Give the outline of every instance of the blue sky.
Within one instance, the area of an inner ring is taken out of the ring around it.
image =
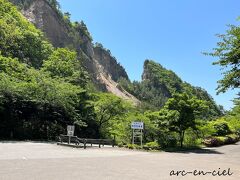
[[[240,5],[240,0],[148,0],[59,0],[63,12],[70,12],[72,21],[78,21],[83,20],[86,24],[95,42],[100,42],[105,47],[111,50],[112,53],[125,68],[131,80],[140,80],[143,69],[143,63],[145,59],[151,59],[162,64],[165,68],[173,70],[185,81],[190,83],[195,86],[200,86],[207,90],[213,97],[217,103],[223,105],[226,109],[230,109],[233,105],[231,101],[234,98],[237,91],[229,91],[224,94],[216,95],[217,80],[222,78],[220,67],[211,65],[215,58],[202,55],[202,52],[210,51],[215,47],[218,40],[215,34],[219,33],[222,34],[227,30],[227,24],[240,24],[236,20],[240,13],[239,9]]]

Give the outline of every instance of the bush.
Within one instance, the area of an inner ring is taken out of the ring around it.
[[[203,141],[203,144],[207,146],[208,147],[216,147],[221,145],[219,139],[218,139],[214,137],[207,137],[209,138],[205,138]]]
[[[227,123],[223,122],[219,123],[214,124],[214,126],[213,126],[216,131],[217,132],[213,135],[219,136],[223,136],[231,133],[231,132]]]
[[[239,141],[239,136],[235,135],[236,134],[232,134],[228,136],[213,137],[209,137],[204,139],[203,141],[204,145],[206,145],[208,147],[215,147],[223,145],[232,144],[233,144]]]
[[[144,145],[143,148],[143,149],[148,150],[159,150],[160,148],[159,144],[157,143],[159,142],[154,141],[153,142],[149,142]]]
[[[118,143],[118,147],[124,147],[124,143],[123,142],[119,142],[121,143]]]
[[[240,118],[236,117],[229,116],[226,120],[228,124],[231,131],[235,133],[239,132],[240,135]]]
[[[123,142],[120,142],[116,145],[121,148],[122,147],[128,148],[127,147],[129,146],[127,144]]]
[[[223,143],[224,145],[227,144],[232,144],[236,142],[235,139],[234,139],[231,137],[228,136],[223,139]]]
[[[230,137],[235,141],[233,142],[238,142],[240,140],[240,136],[236,134],[227,135]]]
[[[235,133],[236,135],[240,137],[240,129],[237,129]]]
[[[223,137],[217,137],[218,141],[219,139],[220,145],[222,145],[233,144],[239,141],[239,137],[237,135],[233,134],[231,135],[230,135]]]
[[[158,140],[158,144],[159,144],[161,148],[176,147],[177,145],[177,138],[173,135],[165,135],[163,134]]]
[[[134,144],[127,144],[126,148],[131,149],[141,149],[141,146]]]
[[[188,129],[185,133],[184,141],[184,145],[189,147],[193,147],[197,146],[201,144],[201,139],[199,139],[199,134],[201,134],[197,131],[191,130],[193,129]]]

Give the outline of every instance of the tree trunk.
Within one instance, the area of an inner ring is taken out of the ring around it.
[[[180,134],[180,147],[182,148],[183,147],[183,143],[185,131],[181,131]]]

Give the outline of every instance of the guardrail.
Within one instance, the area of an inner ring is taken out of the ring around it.
[[[111,145],[113,148],[115,144],[115,141],[111,139],[93,139],[83,138],[79,138],[76,136],[60,135],[58,139],[60,140],[58,141],[62,143],[67,142],[69,144],[73,143],[77,146],[80,146],[80,144],[83,144],[83,148],[86,149],[88,143],[89,144],[92,146],[93,144],[97,144],[99,147],[100,149],[101,147],[102,146],[107,145]]]

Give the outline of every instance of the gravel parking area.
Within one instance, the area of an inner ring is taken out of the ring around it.
[[[230,145],[217,148],[212,148],[194,151],[174,153],[162,152],[145,152],[128,150],[117,148],[105,147],[100,149],[96,147],[84,149],[80,148],[74,148],[59,146],[53,143],[21,142],[0,142],[0,180],[70,180],[74,179],[87,180],[149,180],[176,179],[236,179],[240,179],[240,143],[234,145]],[[229,174],[233,173],[232,175],[219,175],[214,176],[210,173],[194,176],[194,170],[208,172],[219,171],[219,174],[224,170]],[[170,176],[170,172],[175,174],[181,170],[180,174]]]

